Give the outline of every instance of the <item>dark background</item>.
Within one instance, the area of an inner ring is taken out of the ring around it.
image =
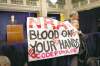
[[[87,42],[87,46],[89,53],[90,56],[96,56],[96,57],[100,56],[100,48],[99,50],[100,44],[100,8],[95,8],[93,9],[82,11],[79,12],[80,20],[80,28],[84,34],[85,33],[87,36],[88,34]]]

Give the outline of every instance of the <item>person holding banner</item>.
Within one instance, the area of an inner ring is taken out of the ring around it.
[[[72,25],[74,27],[78,30],[79,30],[79,16],[77,12],[75,11],[73,11],[70,15],[70,19],[68,20]],[[77,54],[73,55],[67,56],[67,60],[68,66],[78,66],[78,55]]]
[[[80,66],[80,62],[79,59],[80,59],[80,57],[82,57],[85,58],[86,55],[86,41],[85,40],[87,37],[84,33],[82,33],[82,31],[80,30],[80,27],[79,27],[79,16],[77,12],[74,12],[70,15],[71,20],[70,21],[73,27],[75,27],[78,30],[79,38],[80,38],[80,48],[79,48],[79,54],[76,55],[73,55],[72,59],[71,59],[71,66],[78,66],[79,65]],[[82,53],[82,55],[80,55],[80,53]],[[82,63],[83,64],[83,63]],[[84,65],[83,66],[84,66]]]
[[[78,66],[78,60],[77,55],[72,55],[71,64],[71,66]],[[72,23],[72,26],[76,28],[78,31],[79,29],[79,24],[78,20],[72,20],[71,25]]]
[[[78,14],[73,14],[74,16],[71,16],[75,18],[72,18],[71,23],[73,27],[75,27],[78,30],[79,38],[80,38],[80,48],[79,48],[79,54],[78,55],[74,55],[74,57],[72,58],[72,60],[71,60],[71,66],[78,66],[79,65],[79,66],[85,66],[85,63],[84,62],[86,59],[88,54],[87,54],[87,50],[86,47],[88,47],[86,46],[86,39],[88,36],[83,33],[82,33],[82,31],[80,30],[80,28],[79,28],[79,21],[78,20],[79,18],[78,18]],[[76,16],[76,17],[75,17]]]
[[[72,55],[64,56],[56,58],[55,57],[55,62],[52,62],[55,64],[52,66],[78,66],[78,54],[74,54]],[[77,29],[79,34],[80,33],[82,32],[80,31],[79,30],[79,23],[78,19],[79,21],[79,16],[77,12],[73,11],[75,12],[73,12],[70,14],[70,18],[71,19],[67,20],[67,22],[71,23],[71,25]],[[65,22],[66,22],[66,21],[65,21]]]
[[[57,61],[56,66],[78,66],[78,54],[72,54],[74,55],[70,55],[59,57],[57,58],[56,63]],[[73,27],[75,27],[78,31],[79,29],[79,21],[78,23],[79,18],[78,13],[74,11],[74,13],[73,11],[70,15],[70,19],[69,20],[65,20],[64,24],[66,22],[71,23]]]

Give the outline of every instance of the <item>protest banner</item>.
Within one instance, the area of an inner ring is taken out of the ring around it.
[[[78,54],[79,50],[80,43],[79,41],[79,37],[77,33],[77,31],[68,21],[62,22],[60,22],[54,19],[50,18],[40,17],[36,18],[32,17],[28,17],[27,20],[27,31],[28,47],[28,56],[29,62],[34,61],[45,59],[46,59],[62,56],[69,55]]]

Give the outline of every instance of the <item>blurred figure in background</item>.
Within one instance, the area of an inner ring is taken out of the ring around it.
[[[8,57],[6,56],[0,56],[0,66],[11,66],[11,63]]]

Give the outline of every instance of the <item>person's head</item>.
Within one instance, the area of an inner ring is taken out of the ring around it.
[[[0,66],[11,66],[11,63],[8,57],[6,56],[0,56]]]
[[[72,20],[71,22],[72,26],[76,28],[78,31],[79,29],[79,21],[77,20]]]
[[[70,19],[73,20],[79,20],[79,17],[78,12],[74,11],[70,14]]]

